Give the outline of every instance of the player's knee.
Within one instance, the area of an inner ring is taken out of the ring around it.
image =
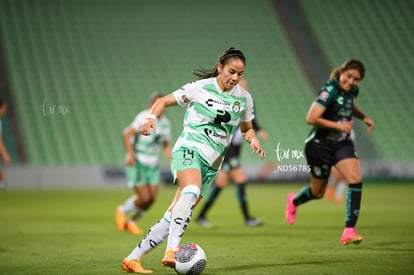
[[[311,194],[312,199],[320,199],[324,197],[325,192],[326,188],[322,187],[318,187],[312,186],[310,192],[310,196]]]
[[[215,186],[219,188],[223,188],[227,186],[226,185],[228,184],[228,182],[222,181],[216,181],[214,184]]]
[[[188,185],[183,188],[181,195],[185,199],[190,201],[193,202],[194,205],[196,201],[197,201],[200,195],[200,187],[196,186],[198,185]]]
[[[321,199],[323,198],[325,193],[324,191],[322,192],[323,191],[319,191],[315,193],[312,193],[313,197],[315,198],[313,199]]]
[[[347,181],[345,182],[352,183],[358,183],[362,181],[361,175],[355,174],[353,175],[351,175],[347,176],[345,180]]]
[[[144,204],[146,209],[150,207],[155,201],[155,198],[154,198],[150,197],[152,198],[147,198],[147,200],[142,203]]]

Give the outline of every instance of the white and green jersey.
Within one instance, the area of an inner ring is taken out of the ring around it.
[[[159,154],[164,142],[166,141],[170,141],[171,137],[171,132],[170,121],[164,116],[159,117],[161,118],[155,120],[157,132],[147,136],[138,134],[133,141],[136,160],[141,163],[147,166],[154,167],[158,166],[159,158]],[[141,112],[136,116],[134,120],[130,126],[134,128],[138,133],[150,114],[150,110],[148,109]]]
[[[183,130],[174,147],[173,152],[177,150],[181,147],[192,149],[197,151],[212,168],[219,169],[225,154],[235,132],[238,127],[240,122],[245,122],[253,120],[254,116],[254,110],[253,101],[251,95],[238,84],[230,92],[226,93],[221,91],[217,83],[216,78],[209,78],[190,83],[173,92],[173,95],[180,106],[188,106],[184,118]]]

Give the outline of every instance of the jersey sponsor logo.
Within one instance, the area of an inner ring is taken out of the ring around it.
[[[234,101],[233,104],[226,102],[221,101],[214,99],[210,98],[206,100],[205,103],[209,108],[213,108],[217,109],[218,112],[224,112],[231,111],[235,113],[239,113],[241,110],[242,106],[240,102],[241,101]],[[227,115],[230,116],[230,114]],[[222,111],[225,110],[227,111]]]
[[[227,136],[226,135],[220,134],[211,130],[207,128],[205,128],[204,131],[204,133],[208,136],[215,138],[226,139]]]
[[[227,111],[221,110],[217,110],[217,114],[214,120],[214,123],[220,124],[223,123],[228,123],[231,119],[231,115]]]
[[[343,110],[339,110],[338,113],[339,116],[342,116],[347,118],[352,116],[353,110],[351,109],[341,109]]]
[[[325,91],[324,91],[320,94],[319,98],[320,100],[325,101],[326,101],[329,95],[329,93]]]
[[[344,98],[341,96],[339,96],[336,101],[337,101],[338,104],[343,105],[344,101]]]
[[[225,105],[225,106],[230,104],[224,102],[213,99],[209,98],[211,99],[207,99],[205,102],[208,107],[212,107],[215,105],[213,104]]]
[[[349,109],[353,108],[353,99],[348,99],[346,102],[346,108],[351,108]]]

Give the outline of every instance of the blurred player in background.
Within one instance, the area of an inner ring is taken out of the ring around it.
[[[7,165],[11,164],[12,161],[8,151],[5,145],[4,140],[2,134],[2,124],[1,117],[2,117],[6,114],[7,110],[7,104],[4,99],[0,99],[0,153],[2,157],[3,161],[4,164]],[[3,168],[0,163],[0,189],[5,188],[6,186],[6,177]]]
[[[134,190],[136,194],[129,198],[121,205],[117,207],[116,211],[115,220],[118,230],[126,230],[133,234],[142,234],[143,232],[136,223],[136,220],[144,215],[154,202],[158,193],[160,181],[159,154],[161,148],[167,160],[171,160],[171,149],[170,145],[171,133],[170,121],[162,114],[154,121],[158,132],[151,135],[142,135],[138,133],[150,113],[150,107],[163,95],[155,91],[150,97],[149,108],[139,113],[131,124],[124,130],[123,135],[124,144],[126,149],[126,166],[125,170],[127,179],[128,186]],[[126,215],[131,214],[129,218]]]
[[[171,167],[174,178],[174,183],[179,185],[176,194],[170,206],[160,220],[152,226],[145,237],[122,262],[122,270],[127,272],[146,273],[152,273],[152,270],[147,270],[142,267],[141,258],[167,238],[167,242],[165,255],[161,262],[163,266],[174,268],[175,262],[174,255],[189,224],[193,208],[204,195],[215,179],[222,163],[225,153],[230,144],[232,137],[239,125],[245,141],[249,142],[252,151],[259,154],[263,160],[265,153],[261,147],[253,129],[251,122],[254,118],[254,111],[253,100],[250,94],[238,84],[244,75],[246,60],[244,54],[235,48],[229,48],[218,57],[215,67],[210,70],[200,69],[193,72],[200,80],[189,83],[170,94],[160,99],[153,105],[151,112],[141,130],[142,134],[149,135],[151,130],[157,134],[157,128],[153,120],[161,115],[167,107],[180,105],[188,107],[184,116],[184,128],[173,149]]]
[[[371,133],[374,128],[374,122],[357,107],[355,100],[359,92],[358,83],[364,78],[365,70],[363,63],[359,60],[351,59],[332,72],[329,80],[321,89],[318,97],[310,108],[307,117],[307,122],[314,126],[306,141],[305,152],[308,163],[311,167],[310,178],[310,185],[306,186],[296,194],[292,193],[288,194],[285,216],[288,223],[293,224],[296,219],[296,212],[298,206],[311,200],[323,198],[331,170],[331,166],[335,166],[348,184],[349,188],[347,194],[345,227],[340,239],[340,243],[345,244],[353,243],[357,244],[362,241],[363,237],[357,233],[355,228],[359,214],[362,190],[362,181],[359,162],[350,133],[353,127],[352,116],[361,119],[368,126]]]
[[[343,202],[344,192],[346,191],[347,185],[344,179],[338,170],[334,167],[331,168],[331,173],[328,180],[328,184],[326,189],[325,196],[327,200],[333,200],[338,204],[342,203]]]
[[[243,138],[239,128],[238,128],[232,140],[223,162],[222,168],[219,173],[212,187],[209,192],[209,195],[204,205],[196,219],[197,222],[204,227],[211,228],[212,224],[206,218],[207,213],[211,208],[218,197],[222,189],[227,186],[231,179],[234,182],[236,194],[243,216],[246,227],[247,226],[253,227],[262,225],[264,223],[259,219],[254,218],[250,215],[249,211],[246,193],[247,177],[240,165],[240,161],[241,149],[243,141]],[[267,133],[257,122],[255,118],[252,122],[253,127],[263,141],[267,141]],[[240,81],[239,83],[243,88],[247,89],[246,81]]]

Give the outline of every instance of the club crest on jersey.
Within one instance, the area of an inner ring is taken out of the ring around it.
[[[315,175],[316,176],[321,176],[322,172],[320,167],[314,166],[312,167],[314,168],[312,168]]]
[[[187,166],[192,164],[192,160],[189,158],[185,158],[183,161],[183,165],[186,165]]]
[[[240,103],[241,102],[238,101],[234,102],[234,103],[232,107],[232,111],[236,113],[240,112]]]

